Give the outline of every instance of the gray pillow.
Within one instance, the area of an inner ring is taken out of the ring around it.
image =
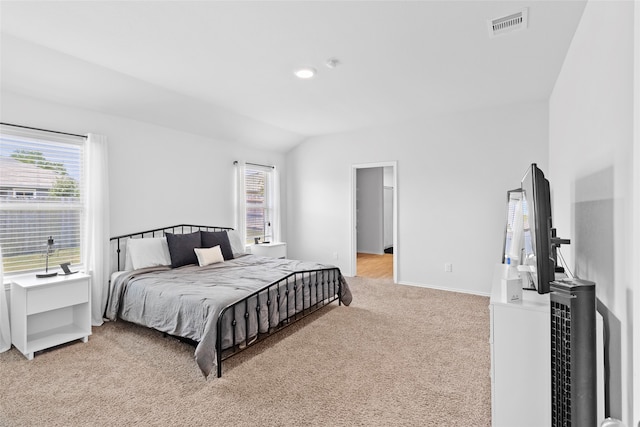
[[[227,232],[225,231],[215,232],[201,231],[201,240],[203,248],[210,248],[219,245],[221,249],[223,256],[224,260],[234,259],[233,253]]]
[[[193,232],[195,233],[181,234],[165,233],[169,250],[171,261],[171,267],[174,268],[190,264],[198,264],[198,260],[194,248],[202,248],[200,232]]]

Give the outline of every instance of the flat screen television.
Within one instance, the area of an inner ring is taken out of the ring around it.
[[[544,294],[550,292],[550,283],[555,280],[555,270],[556,262],[553,256],[555,252],[553,246],[552,237],[555,233],[552,229],[552,219],[549,182],[544,175],[534,162],[527,170],[521,182],[523,197],[524,230],[525,238],[525,260],[521,263],[529,267],[537,293]]]

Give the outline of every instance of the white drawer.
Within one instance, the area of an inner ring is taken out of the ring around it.
[[[30,289],[27,295],[27,315],[88,302],[89,296],[88,281],[83,280],[66,283],[59,283],[54,286],[46,286]]]

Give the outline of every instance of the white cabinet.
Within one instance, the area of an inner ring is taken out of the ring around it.
[[[287,252],[286,243],[282,242],[273,242],[269,243],[263,243],[251,246],[251,253],[255,255],[276,258],[286,258]]]
[[[502,265],[498,265],[495,272],[490,303],[490,322],[492,409],[492,426],[497,427],[527,427],[543,427],[551,424],[550,320],[549,294],[541,295],[534,291],[523,290],[523,300],[518,303],[508,303],[502,292],[500,282]]]
[[[501,289],[501,281],[503,265],[498,264],[495,271],[490,302],[490,329],[492,405],[492,426],[497,427],[543,427],[551,425],[551,355],[550,294],[539,295],[536,291],[523,291],[523,300],[519,303],[508,303]],[[596,313],[597,405],[597,420],[604,420],[604,400],[603,321],[600,315]]]
[[[11,333],[13,345],[29,359],[33,359],[34,352],[79,339],[86,343],[91,334],[90,299],[90,277],[82,272],[70,275],[61,275],[48,278],[37,278],[33,275],[16,277],[12,279],[11,288]]]

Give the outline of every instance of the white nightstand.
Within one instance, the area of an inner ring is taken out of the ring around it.
[[[11,333],[13,345],[31,361],[34,356],[34,352],[79,339],[86,343],[91,334],[90,299],[90,277],[82,272],[69,275],[60,275],[49,278],[37,278],[33,275],[16,277],[11,280]]]
[[[269,243],[263,243],[251,246],[251,253],[255,255],[276,258],[286,258],[287,254],[287,248],[285,242],[273,242]]]

